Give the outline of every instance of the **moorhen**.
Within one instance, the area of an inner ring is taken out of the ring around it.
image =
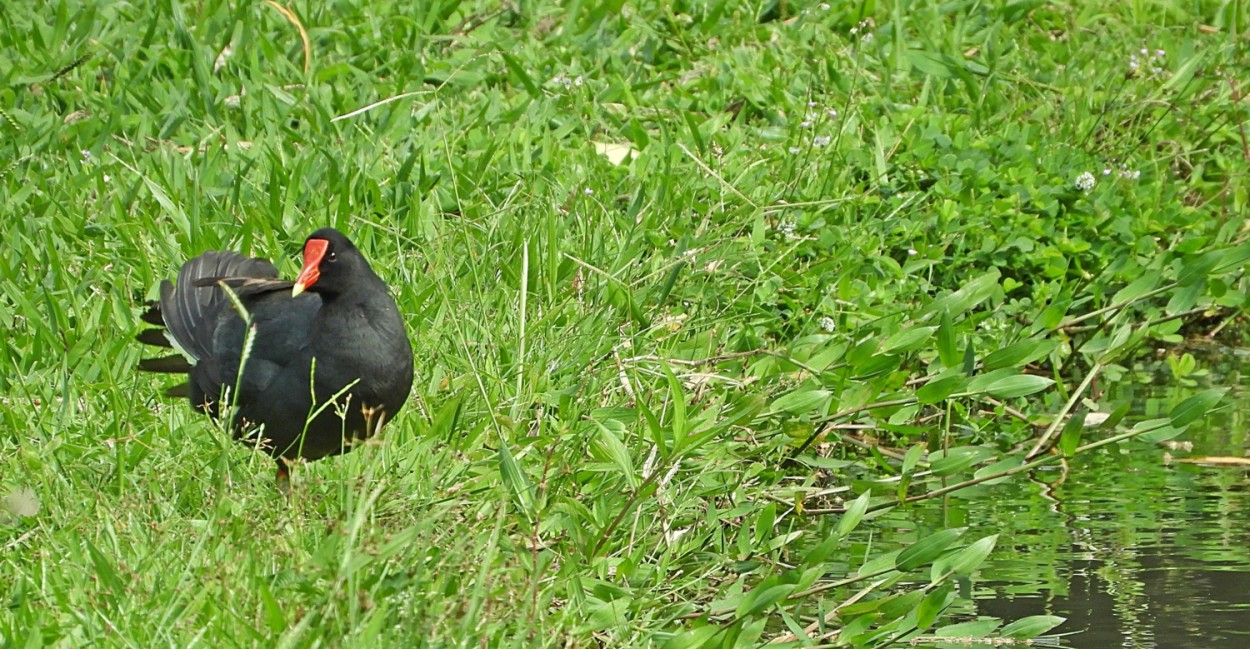
[[[138,335],[139,342],[177,349],[182,353],[140,361],[142,371],[188,374],[188,382],[165,391],[168,396],[187,396],[192,405],[216,419],[225,416],[237,440],[262,448],[277,460],[277,486],[285,492],[289,489],[289,463],[298,458],[313,460],[350,451],[353,443],[371,437],[401,409],[413,382],[413,354],[399,310],[387,287],[348,238],[333,228],[322,228],[306,238],[302,270],[294,283],[278,279],[277,269],[266,260],[226,251],[208,251],[183,264],[176,284],[163,280],[159,300],[141,317],[165,329],[148,329]]]

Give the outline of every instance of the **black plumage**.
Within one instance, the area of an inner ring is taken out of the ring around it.
[[[176,283],[162,281],[159,301],[142,318],[165,328],[142,331],[137,338],[145,344],[178,347],[183,353],[141,361],[140,370],[187,374],[189,381],[166,392],[188,398],[193,406],[216,418],[226,417],[237,438],[264,449],[279,461],[279,483],[284,486],[290,459],[314,460],[348,451],[354,442],[371,437],[401,409],[412,386],[413,354],[398,308],[388,289],[352,242],[331,227],[310,234],[304,246],[304,268],[296,282],[282,281],[273,265],[265,260],[223,251],[208,251],[184,263]],[[224,287],[235,293],[237,305]]]

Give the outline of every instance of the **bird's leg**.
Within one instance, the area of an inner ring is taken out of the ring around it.
[[[290,468],[286,459],[280,456],[276,458],[277,467],[276,474],[276,487],[281,494],[289,499],[290,495]]]

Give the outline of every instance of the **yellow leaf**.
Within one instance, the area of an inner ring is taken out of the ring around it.
[[[620,165],[622,162],[630,160],[637,156],[638,152],[629,143],[615,143],[592,141],[596,153],[605,156],[612,165]]]

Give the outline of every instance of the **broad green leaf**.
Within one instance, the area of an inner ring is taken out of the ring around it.
[[[986,73],[987,69],[974,61],[955,57],[940,53],[922,50],[907,50],[906,55],[907,61],[917,70],[926,75],[940,79],[957,78],[962,78],[969,73],[981,75]]]
[[[951,584],[946,584],[937,588],[926,595],[916,610],[916,627],[921,630],[928,629],[942,612],[954,601],[956,595]]]
[[[1117,427],[1131,409],[1132,402],[1126,401],[1119,404],[1111,413],[1109,417],[1097,426],[1099,429],[1112,430]]]
[[[776,503],[770,502],[761,508],[756,517],[754,524],[754,530],[753,539],[755,546],[759,546],[765,539],[769,538],[772,534],[776,518]]]
[[[506,52],[502,52],[501,55],[505,65],[509,70],[521,83],[521,84],[533,98],[541,98],[543,95],[542,91],[527,73],[523,64],[519,62],[516,58]],[[612,164],[619,164],[617,161]]]
[[[1195,283],[1178,288],[1173,294],[1171,298],[1164,308],[1165,313],[1169,315],[1177,315],[1188,311],[1194,307],[1202,296],[1204,292],[1205,282],[1195,282]]]
[[[764,410],[766,403],[765,397],[758,393],[754,392],[737,398],[732,409],[725,414],[723,420],[717,425],[721,428],[727,428],[748,423]]]
[[[947,476],[962,472],[990,457],[994,456],[995,452],[991,449],[979,446],[962,446],[943,451],[934,452],[930,456],[930,467],[934,474],[940,476]]]
[[[1193,55],[1186,57],[1184,61],[1176,70],[1169,74],[1163,84],[1162,89],[1170,94],[1188,85],[1192,79],[1195,71],[1209,64],[1209,56],[1200,50]],[[1239,6],[1238,13],[1245,11],[1244,6],[1239,3],[1223,2],[1222,6],[1230,8]]]
[[[1170,425],[1170,418],[1152,418],[1154,419],[1144,420],[1137,423],[1132,427],[1132,431],[1136,432],[1150,430],[1164,427]]]
[[[637,488],[637,478],[629,451],[621,440],[607,424],[612,424],[612,428],[623,429],[623,425],[613,419],[606,422],[596,419],[592,419],[600,434],[596,437],[594,449],[597,455],[613,465],[620,471],[622,477],[633,488]]]
[[[84,541],[85,544],[95,569],[95,575],[99,581],[109,588],[115,595],[124,593],[125,589],[122,585],[117,573],[108,558],[89,541]]]
[[[1177,282],[1182,287],[1190,286],[1206,279],[1213,269],[1217,266],[1224,255],[1224,251],[1216,250],[1207,252],[1184,262],[1177,276]]]
[[[980,566],[993,550],[996,545],[998,535],[992,535],[979,540],[949,557],[935,563],[933,581],[950,575],[961,576],[969,576]],[[943,572],[938,574],[939,568]]]
[[[706,646],[708,642],[723,629],[718,625],[713,624],[703,626],[679,633],[673,636],[663,645],[664,649],[699,649]]]
[[[1250,242],[1224,251],[1217,264],[1212,270],[1212,274],[1218,274],[1242,268],[1247,262],[1250,262]]]
[[[1020,455],[1012,455],[984,467],[977,469],[973,474],[975,478],[983,478],[989,476],[996,475],[1015,468],[1023,464],[1024,460]],[[1001,476],[1003,477],[989,479],[981,484],[992,485],[1001,483],[1010,479],[1012,476]]]
[[[991,396],[1003,399],[1021,397],[1044,390],[1054,384],[1053,380],[1046,377],[1025,374],[1016,376],[1003,378],[987,386],[985,392]]]
[[[592,605],[590,614],[581,628],[587,631],[594,631],[629,625],[629,608],[634,599],[626,596]]]
[[[871,377],[895,370],[899,367],[901,358],[897,356],[886,354],[882,354],[874,356],[866,362],[857,364],[853,367],[856,378],[862,379]]]
[[[952,528],[943,530],[925,537],[911,546],[901,551],[895,561],[895,568],[902,572],[907,572],[933,561],[943,554],[946,549],[963,535],[967,528]]]
[[[1037,321],[1046,330],[1052,330],[1058,327],[1063,321],[1071,304],[1067,299],[1061,302],[1048,305],[1042,312]]]
[[[906,329],[891,336],[883,342],[881,352],[886,353],[906,353],[922,347],[929,339],[938,327],[932,326],[923,326]]]
[[[519,507],[527,516],[533,512],[532,499],[532,484],[527,476],[520,468],[510,450],[507,442],[501,442],[499,446],[498,459],[502,479],[513,495]]]
[[[1157,443],[1171,439],[1183,433],[1184,429],[1171,426],[1169,418],[1156,418],[1139,422],[1131,428],[1133,432],[1140,432],[1138,439],[1152,443]]]
[[[805,362],[807,365],[819,371],[827,370],[836,362],[844,357],[847,351],[848,345],[846,342],[838,341],[831,341],[821,348]]]
[[[911,473],[923,455],[925,448],[924,444],[918,443],[912,445],[905,454],[900,473],[906,475]]]
[[[1014,0],[1006,3],[997,9],[999,14],[1005,23],[1010,24],[1026,19],[1033,10],[1047,4],[1049,0]]]
[[[1010,367],[1019,367],[1035,361],[1046,356],[1057,347],[1058,341],[1044,339],[1030,339],[1017,342],[988,354],[983,360],[983,367],[988,371]]]
[[[1169,414],[1170,425],[1177,428],[1184,427],[1208,414],[1215,405],[1221,400],[1228,390],[1227,388],[1215,388],[1205,390],[1186,399],[1172,409]]]
[[[654,413],[647,404],[645,399],[638,399],[635,404],[637,409],[646,425],[648,435],[659,451],[661,456],[666,459],[673,453],[680,449],[681,444],[684,440],[673,438],[670,429],[662,425]]]
[[[830,535],[825,538],[808,552],[804,557],[801,565],[815,568],[819,570],[822,577],[826,568],[824,564],[833,553],[836,550],[840,547],[842,539],[835,535]]]
[[[874,557],[868,558],[858,571],[860,575],[867,575],[880,573],[884,571],[893,569],[902,550],[896,550]],[[895,573],[901,576],[902,573]]]
[[[959,289],[935,300],[924,310],[922,317],[931,317],[933,314],[947,312],[953,317],[958,317],[990,297],[999,289],[998,281],[1002,273],[996,268],[992,268],[988,272],[972,280]]]
[[[846,511],[842,516],[839,521],[835,536],[840,539],[845,538],[857,527],[863,518],[869,504],[871,495],[871,491],[867,491],[849,505]]]
[[[267,579],[259,579],[254,582],[259,594],[264,614],[265,622],[272,634],[279,635],[285,631],[287,623],[281,607],[272,593]]]
[[[966,390],[969,383],[968,377],[961,375],[955,375],[933,380],[920,387],[916,392],[917,400],[922,404],[928,405],[941,402],[952,394]]]
[[[1084,428],[1085,416],[1083,412],[1078,411],[1072,413],[1068,420],[1064,424],[1060,437],[1058,445],[1061,453],[1066,457],[1071,457],[1075,451],[1079,443],[1082,432]]]
[[[1047,632],[1065,622],[1067,618],[1047,615],[1038,615],[1024,618],[1015,621],[1003,627],[999,634],[1004,637],[1019,639],[1030,639]]]
[[[760,613],[788,597],[794,590],[794,584],[779,584],[756,589],[748,593],[735,612],[736,617],[740,619]]]
[[[675,439],[681,440],[687,436],[688,430],[686,400],[686,395],[679,380],[668,365],[664,363],[663,368],[667,379],[672,415],[669,422]]]
[[[948,625],[937,629],[933,634],[939,637],[952,638],[982,638],[987,636],[1001,625],[1001,620],[993,617],[979,620]]]
[[[1130,323],[1127,323],[1117,328],[1112,335],[1110,341],[1107,345],[1106,354],[1110,355],[1119,353],[1137,346],[1134,342],[1134,331],[1142,332],[1142,329],[1137,327]]]
[[[832,393],[828,390],[804,387],[784,395],[773,401],[772,410],[788,412],[795,415],[808,413],[822,408],[829,403]]]
[[[947,79],[956,76],[957,72],[947,56],[920,50],[907,50],[906,59],[915,69],[928,76],[932,76],[941,79]]]
[[[874,339],[869,338],[851,347],[847,352],[845,356],[845,362],[852,367],[856,367],[867,362],[875,356],[878,345]]]
[[[431,437],[444,440],[449,443],[457,427],[463,401],[463,395],[457,395],[444,403],[437,413],[430,427],[429,432]]]
[[[1018,376],[1020,371],[1016,368],[1004,368],[980,374],[971,377],[968,383],[967,392],[978,393],[985,392],[989,386],[1005,378]]]
[[[944,311],[937,332],[937,348],[942,365],[948,368],[955,368],[959,366],[961,360],[961,356],[958,350],[958,345],[953,323],[948,312]]]
[[[883,604],[879,609],[884,618],[901,618],[910,614],[919,606],[924,596],[924,592],[920,590],[916,590],[908,592],[902,593],[896,597],[887,598]]]
[[[1157,285],[1160,278],[1159,271],[1150,270],[1145,272],[1135,280],[1116,293],[1112,299],[1112,303],[1122,303],[1134,300],[1154,289]]]

